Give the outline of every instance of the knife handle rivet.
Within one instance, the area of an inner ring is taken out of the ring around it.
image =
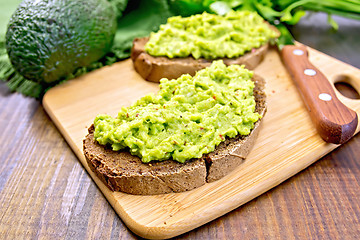
[[[293,54],[296,55],[298,55],[299,56],[304,54],[304,51],[299,49],[295,49],[294,51],[293,49]]]
[[[324,101],[328,101],[332,100],[332,98],[330,94],[326,93],[321,93],[320,95],[319,93],[319,97],[318,95],[319,99],[320,99]]]
[[[312,69],[305,69],[304,72],[305,75],[310,76],[315,76],[316,75],[316,71]]]

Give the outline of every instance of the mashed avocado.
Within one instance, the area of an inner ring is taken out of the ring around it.
[[[170,58],[181,57],[187,57],[191,55],[196,59],[202,57],[208,59],[225,58],[231,58],[238,57],[251,50],[260,46],[277,37],[277,33],[270,28],[256,12],[244,11],[230,11],[227,15],[222,16],[206,13],[191,16],[184,18],[177,16],[169,18],[166,24],[160,26],[160,30],[155,33],[151,33],[149,41],[145,46],[145,50],[151,55],[156,56],[166,56]]]
[[[253,73],[242,66],[234,65],[228,67],[220,60],[214,61],[211,66],[196,73],[195,77],[185,74],[175,80],[161,79],[160,84],[160,91],[156,94],[149,94],[143,97],[129,107],[123,107],[116,118],[106,115],[98,115],[94,122],[95,129],[94,134],[96,140],[103,145],[109,144],[115,152],[128,147],[131,154],[141,157],[143,162],[149,162],[153,160],[164,160],[172,158],[182,163],[191,158],[200,158],[202,155],[213,151],[217,145],[228,137],[232,138],[239,134],[248,135],[256,122],[261,116],[255,112],[255,102],[253,94],[254,82],[251,80]]]

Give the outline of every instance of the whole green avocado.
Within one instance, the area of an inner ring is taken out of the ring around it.
[[[52,84],[60,80],[73,73],[77,68],[87,66],[104,56],[111,48],[116,29],[116,9],[106,0],[24,0],[18,7],[10,19],[6,35],[6,49],[10,60],[15,70],[28,79],[39,83]]]

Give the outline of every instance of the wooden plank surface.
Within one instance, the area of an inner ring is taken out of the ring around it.
[[[282,62],[276,49],[272,48],[267,54],[263,62],[256,69],[256,73],[263,77],[267,81],[266,90],[268,97],[268,110],[263,122],[257,142],[244,164],[222,179],[194,190],[182,193],[153,196],[137,196],[116,192],[109,191],[89,169],[82,152],[82,144],[87,128],[92,122],[97,114],[104,113],[115,116],[122,106],[128,106],[146,93],[158,91],[158,84],[144,81],[134,70],[130,59],[90,73],[52,89],[46,94],[43,100],[44,107],[51,118],[113,207],[130,229],[140,236],[148,238],[169,238],[186,232],[204,224],[240,206],[282,182],[305,168],[335,148],[340,145],[326,144],[318,135],[300,98],[296,88]],[[360,70],[309,48],[310,61],[322,71],[331,83],[346,76],[356,89],[360,92]],[[360,100],[350,99],[338,94],[341,101],[354,110],[360,115]]]
[[[44,111],[39,101],[8,92],[5,84],[0,83],[0,139],[2,144],[0,148],[0,204],[0,239],[138,239],[127,228],[109,204],[83,168],[74,154]],[[305,170],[257,198],[221,217],[201,227],[180,236],[175,239],[358,239],[360,234],[360,180],[360,160],[359,155],[360,141],[359,134],[350,141],[327,155]],[[319,18],[311,18],[292,30],[297,39],[360,68],[359,54],[360,48],[357,40],[360,32],[355,22],[344,20],[340,21],[340,31],[335,34],[329,32],[326,26],[326,16]],[[357,97],[350,91],[350,96]]]

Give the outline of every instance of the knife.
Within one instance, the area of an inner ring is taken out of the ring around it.
[[[303,45],[298,44],[294,45],[293,39],[290,34],[284,34],[284,31],[289,31],[283,24],[275,24],[281,34],[277,42],[282,60],[293,80],[298,90],[316,128],[318,133],[325,142],[337,144],[342,144],[349,140],[355,133],[358,123],[358,117],[356,113],[345,105],[338,99],[332,86],[324,74],[309,61],[307,48]]]

